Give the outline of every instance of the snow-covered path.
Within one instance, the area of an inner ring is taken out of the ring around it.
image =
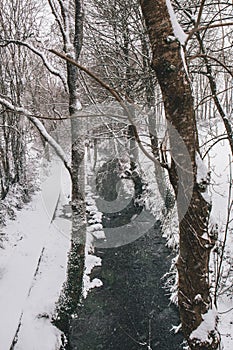
[[[49,317],[54,310],[54,304],[58,297],[63,282],[65,278],[67,253],[69,246],[70,223],[67,219],[57,218],[51,223],[58,199],[64,203],[68,201],[67,196],[70,186],[62,164],[58,161],[53,163],[50,174],[42,184],[42,190],[34,196],[32,202],[24,209],[18,213],[16,221],[9,221],[4,229],[8,240],[5,244],[5,249],[1,251],[0,262],[0,350],[10,350],[15,336],[18,329],[18,338],[14,349],[30,350],[35,349],[51,350],[51,340],[54,344],[59,331],[49,323]],[[47,318],[40,317],[44,312],[48,313]],[[36,331],[39,337],[34,336]],[[18,327],[21,322],[20,330]],[[38,269],[39,260],[40,264]]]

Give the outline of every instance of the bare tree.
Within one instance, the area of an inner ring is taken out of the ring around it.
[[[10,2],[1,1],[0,28],[1,33],[0,38],[0,54],[1,58],[0,69],[1,76],[0,81],[0,89],[1,97],[7,97],[7,102],[12,102],[18,105],[22,105],[27,89],[28,74],[30,69],[28,62],[28,54],[25,48],[8,44],[11,37],[19,39],[24,38],[35,30],[35,21],[36,11],[38,7],[33,2],[29,2],[26,7],[24,2],[19,3],[15,1]],[[26,144],[27,140],[26,134],[29,127],[26,119],[20,116],[16,111],[9,109],[3,105],[1,110],[0,133],[0,141],[1,159],[0,163],[1,181],[1,198],[4,199],[12,186],[16,184],[20,185],[23,192],[23,196],[25,200],[27,199],[30,185],[27,180]]]

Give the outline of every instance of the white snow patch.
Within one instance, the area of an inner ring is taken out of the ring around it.
[[[102,216],[103,216],[102,212],[97,211],[92,217],[92,218],[88,220],[88,223],[92,224],[97,223],[101,223],[102,221]]]
[[[99,231],[103,229],[103,228],[102,224],[98,223],[99,224],[94,224],[88,227],[88,231],[92,233],[95,231]]]
[[[96,205],[88,205],[86,206],[87,212],[88,210],[91,215],[97,214],[96,213],[98,210]]]
[[[211,192],[212,206],[211,214],[212,218],[211,223],[216,222],[218,223],[219,229],[226,221],[227,205],[227,201],[229,190],[229,158],[230,150],[229,145],[227,139],[217,143],[210,149],[208,157],[208,164],[210,164],[211,176],[211,182],[209,188],[210,194]],[[207,137],[209,127],[201,125],[198,125],[199,136],[202,143],[204,143],[211,140],[212,134]],[[216,130],[214,134],[222,135],[225,131],[221,121],[217,120],[212,121],[211,129]],[[203,153],[209,148],[212,143],[209,142],[203,150]],[[205,171],[203,168],[203,175],[205,176]]]
[[[184,47],[182,45],[180,48],[181,59],[182,59],[184,69],[188,80],[190,84],[191,87],[192,85],[191,79],[190,79],[187,65],[185,55]]]
[[[202,195],[206,202],[211,204],[211,200],[210,196],[207,191],[208,191],[208,185],[210,181],[210,173],[207,168],[204,161],[201,159],[200,154],[196,152],[196,156],[197,174],[197,182],[199,185],[200,189],[202,189]]]
[[[83,291],[83,297],[86,298],[88,294],[88,292],[92,289],[100,287],[104,284],[103,283],[100,279],[96,278],[95,278],[91,281],[89,276],[85,275],[84,279],[84,283],[85,287]]]
[[[86,258],[85,266],[86,274],[90,274],[92,270],[95,266],[101,266],[101,260],[102,262],[101,258],[94,255],[88,255]]]
[[[103,284],[101,280],[96,278],[95,277],[92,281],[90,278],[90,275],[94,267],[99,266],[101,266],[101,262],[102,262],[101,258],[94,255],[88,254],[86,255],[85,264],[85,269],[83,281],[83,297],[86,298],[88,294],[89,290],[90,290],[96,287],[101,287]]]
[[[212,200],[212,208],[209,221],[209,226],[208,230],[210,235],[218,236],[216,251],[212,251],[210,263],[210,268],[213,272],[211,276],[213,292],[216,281],[216,262],[218,261],[222,243],[224,239],[226,226],[229,189],[230,175],[232,165],[230,162],[232,158],[228,141],[224,140],[215,144],[216,138],[219,134],[219,139],[225,131],[222,121],[215,119],[209,122],[212,133],[207,132],[209,126],[204,121],[198,127],[200,138],[203,144],[203,154],[210,148],[208,156],[208,161],[211,171],[211,182],[209,188]],[[220,294],[217,300],[219,321],[218,328],[221,338],[221,345],[224,350],[233,350],[233,306],[232,289],[233,283],[232,266],[233,240],[231,232],[233,222],[231,221],[228,228],[228,232],[222,268],[222,272],[221,285],[219,289]],[[232,212],[230,218],[232,218]],[[209,147],[215,145],[211,148]]]
[[[176,335],[182,328],[182,324],[181,323],[177,326],[173,325],[170,331],[175,333]]]
[[[87,207],[92,206],[95,204],[95,200],[93,198],[89,197],[86,198]]]
[[[105,234],[103,230],[100,230],[92,232],[93,237],[95,237],[97,239],[102,239],[100,240],[106,239],[106,238]]]
[[[206,314],[202,315],[203,320],[198,328],[191,333],[190,338],[191,339],[197,339],[197,341],[208,342],[212,343],[212,339],[210,336],[210,332],[214,330],[216,325],[217,311],[214,307],[213,309],[210,309]]]
[[[201,158],[199,153],[196,153],[196,157],[197,171],[197,182],[200,183],[208,178],[208,170],[206,166],[204,161]]]

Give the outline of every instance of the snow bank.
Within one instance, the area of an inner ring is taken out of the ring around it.
[[[50,178],[46,179],[42,186],[42,191],[36,194],[30,204],[18,213],[15,221],[8,221],[5,229],[5,235],[8,239],[4,245],[5,249],[1,252],[0,261],[1,268],[0,279],[0,350],[8,350],[15,340],[15,350],[55,350],[60,341],[60,332],[50,323],[61,288],[65,279],[66,273],[67,254],[69,249],[69,236],[71,224],[68,220],[57,218],[51,223],[53,213],[56,206],[59,191],[62,195],[60,200],[64,202],[68,199],[65,193],[69,192],[69,181],[67,181],[64,189],[61,174],[63,167],[60,161],[51,168],[51,177],[55,176],[59,180],[50,182]],[[68,173],[66,172],[66,181]]]
[[[92,271],[94,268],[102,265],[102,259],[94,255],[94,239],[99,240],[103,240],[106,238],[103,230],[102,221],[102,214],[97,208],[95,200],[95,196],[92,192],[92,189],[89,185],[85,187],[87,192],[86,195],[86,209],[91,217],[88,221],[89,225],[87,228],[86,242],[85,251],[85,267],[83,281],[83,297],[86,298],[90,290],[97,287],[101,287],[103,284],[101,280],[95,277],[92,281],[90,276]],[[93,175],[91,170],[89,167],[88,171],[89,175]]]

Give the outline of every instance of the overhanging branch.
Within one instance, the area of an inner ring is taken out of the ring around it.
[[[50,73],[60,78],[65,88],[66,92],[68,91],[67,83],[65,77],[56,69],[48,62],[47,58],[44,53],[40,51],[32,45],[23,41],[11,39],[8,40],[4,39],[3,42],[3,44],[0,44],[0,47],[4,47],[10,44],[13,44],[26,47],[27,48],[33,52],[35,54],[40,57],[44,65],[48,70]]]
[[[57,56],[70,63],[74,65],[84,72],[93,79],[101,86],[111,94],[120,105],[123,109],[126,114],[129,121],[134,127],[135,131],[135,140],[137,141],[138,145],[141,150],[152,162],[157,163],[158,163],[158,160],[153,157],[145,148],[142,144],[142,142],[138,133],[137,128],[134,122],[134,117],[131,112],[130,109],[116,90],[112,88],[91,71],[78,63],[73,59],[64,54],[57,51],[53,49],[48,50]],[[160,162],[160,165],[166,168],[167,168],[167,164],[161,164]],[[132,103],[131,99],[128,101]]]
[[[30,121],[37,129],[44,138],[48,143],[54,150],[58,156],[62,161],[69,172],[71,175],[71,169],[68,158],[61,146],[50,136],[45,127],[38,118],[33,115],[33,113],[26,109],[20,106],[16,106],[11,103],[5,99],[1,97],[0,98],[0,102],[4,107],[13,112],[21,114],[27,117]]]

